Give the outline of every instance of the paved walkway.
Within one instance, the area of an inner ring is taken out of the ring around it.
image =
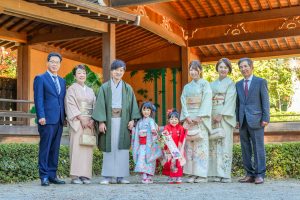
[[[207,183],[191,184],[186,183],[175,185],[166,183],[166,177],[156,177],[155,179],[156,183],[151,185],[140,184],[138,175],[130,177],[131,184],[127,185],[112,184],[110,185],[101,185],[98,183],[102,180],[99,176],[94,178],[91,185],[77,185],[69,184],[71,179],[66,179],[68,184],[64,185],[51,185],[48,187],[41,187],[39,181],[20,184],[5,184],[0,185],[0,200],[32,200],[49,200],[57,199],[61,200],[99,200],[104,199],[108,200],[113,199],[156,200],[220,200],[236,200],[249,199],[254,200],[258,199],[263,200],[300,200],[300,180],[293,179],[283,180],[267,180],[263,185],[247,184],[241,184],[237,182],[237,179],[233,179],[233,183],[219,183],[211,182]]]

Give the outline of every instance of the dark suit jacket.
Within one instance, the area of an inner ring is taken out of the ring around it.
[[[245,116],[248,124],[252,129],[262,128],[261,123],[262,121],[269,122],[270,120],[270,106],[267,82],[266,80],[255,76],[253,76],[248,93],[247,98],[245,95],[244,88],[243,79],[236,83],[237,95],[237,112],[236,114],[237,118],[237,122],[239,122],[241,127]]]
[[[42,118],[46,118],[46,124],[56,124],[61,120],[60,122],[63,124],[65,117],[64,103],[64,99],[66,92],[66,84],[65,80],[60,77],[58,77],[61,89],[60,94],[58,94],[54,83],[52,79],[52,78],[48,72],[45,73],[37,76],[36,76],[34,80],[34,101],[38,120]]]

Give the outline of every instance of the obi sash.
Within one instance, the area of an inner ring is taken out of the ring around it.
[[[82,101],[80,102],[79,103],[79,107],[81,114],[81,115],[86,116],[91,116],[92,114],[93,108],[92,104],[87,103],[89,102]]]
[[[223,105],[225,101],[225,93],[217,93],[217,94],[213,96],[212,101],[213,106],[219,105]]]
[[[201,100],[202,96],[195,96],[191,97],[186,97],[186,102],[188,110],[189,109],[193,109],[200,108],[201,102]]]

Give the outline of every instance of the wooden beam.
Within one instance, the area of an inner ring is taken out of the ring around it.
[[[162,15],[163,16],[165,16],[170,19],[174,22],[178,24],[180,26],[185,29],[187,28],[187,23],[185,19],[178,14],[178,11],[177,11],[169,5],[165,4],[158,4],[160,5],[154,4],[152,4],[147,6],[149,8],[155,12],[156,12]]]
[[[242,34],[234,36],[224,36],[212,38],[196,39],[190,39],[188,43],[190,48],[191,47],[200,46],[213,45],[230,43],[239,42],[251,41],[262,40],[278,38],[288,37],[299,36],[300,34],[300,29],[291,29],[287,30],[280,30],[269,32],[262,32],[250,33]]]
[[[246,57],[258,59],[269,59],[279,57],[296,56],[300,56],[300,49],[292,49],[290,50],[282,50],[278,51],[260,52],[253,53],[235,54],[229,55],[210,57],[205,57],[201,58],[201,62],[209,63],[213,62],[214,63],[223,57],[225,57],[233,61],[233,60],[237,60],[243,57]]]
[[[110,66],[114,59],[115,61],[116,57],[116,42],[115,25],[113,24],[109,24],[108,27],[108,32],[102,34],[102,63],[103,71],[102,69],[104,82],[108,81],[110,78]]]
[[[123,0],[109,0],[109,6],[116,7],[122,7],[138,5],[143,5],[152,3],[156,3],[169,2],[173,0],[125,0],[127,1]]]
[[[157,35],[165,39],[171,43],[177,44],[179,46],[186,46],[185,39],[184,41],[183,37],[176,34],[165,29],[161,26],[151,21],[145,17],[141,16],[140,22],[140,26]]]
[[[189,81],[189,67],[188,67],[191,60],[191,48],[187,47],[181,47],[181,88],[185,88],[184,87]]]
[[[100,67],[101,65],[101,60],[93,58],[89,56],[85,56],[81,54],[73,53],[69,51],[58,48],[52,46],[46,45],[39,44],[35,45],[32,45],[31,48],[36,50],[48,53],[53,52],[59,52],[62,56],[62,57],[76,61],[89,65],[97,66]]]
[[[54,42],[65,41],[74,39],[78,39],[90,37],[101,37],[101,34],[99,33],[88,31],[78,29],[74,28],[56,28],[52,30],[51,29],[51,33],[41,34],[35,35],[30,37],[30,39],[28,39],[28,44],[33,44],[47,42]]]
[[[186,43],[184,39],[183,40],[183,35],[178,35],[174,33],[167,30],[160,25],[150,20],[146,17],[142,16],[140,16],[140,19],[138,25],[147,30],[167,40],[171,43],[177,44],[179,46],[186,46]],[[126,12],[133,13],[133,10],[132,10],[128,8],[122,8],[122,10]]]
[[[5,14],[16,16],[33,20],[38,21],[49,23],[62,24],[74,27],[92,31],[100,33],[107,32],[107,24],[103,22],[73,14],[55,9],[31,3],[21,0],[1,0],[0,11]]]
[[[289,17],[298,16],[300,11],[300,6],[295,6],[293,7],[292,7],[276,9],[261,11],[243,13],[239,14],[233,14],[224,16],[220,16],[190,20],[187,21],[188,30],[194,30],[198,28],[202,28],[216,26],[246,22],[258,21],[275,19],[280,18],[284,18]]]
[[[3,40],[11,41],[21,43],[26,43],[27,41],[26,34],[24,33],[20,33],[12,31],[9,31],[3,28],[0,28],[0,39]]]

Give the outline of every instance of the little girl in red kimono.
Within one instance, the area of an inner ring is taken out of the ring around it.
[[[166,134],[170,134],[175,144],[182,155],[182,159],[174,159],[171,154],[169,149],[168,149],[167,145],[165,145],[163,150],[164,156],[163,168],[162,173],[164,175],[169,176],[168,182],[171,183],[182,183],[182,179],[180,178],[183,176],[184,154],[184,147],[186,135],[186,131],[184,129],[182,125],[180,125],[179,120],[180,119],[179,114],[176,109],[175,109],[168,111],[168,120],[169,124],[165,126],[164,131]]]

